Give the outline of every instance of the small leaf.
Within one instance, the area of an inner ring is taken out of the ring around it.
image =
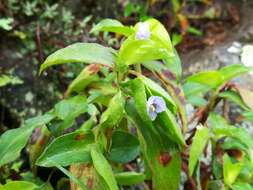
[[[250,71],[251,68],[244,66],[246,65],[240,64],[233,64],[228,66],[227,66],[220,69],[219,72],[222,75],[223,79],[223,83],[228,81],[236,77],[246,73]]]
[[[91,83],[99,80],[99,78],[96,73],[99,71],[100,67],[97,65],[93,64],[84,68],[80,74],[75,78],[69,86],[67,90],[67,93],[68,95],[72,93],[70,92],[76,91],[74,92],[80,93],[83,89],[84,91],[85,87]]]
[[[94,146],[91,150],[91,155],[93,163],[94,166],[97,172],[104,180],[110,189],[111,190],[117,190],[119,189],[111,167],[109,163],[108,163],[106,159],[98,148]]]
[[[197,163],[198,162],[203,151],[209,139],[209,137],[208,128],[201,126],[202,127],[198,128],[193,139],[192,145],[190,150],[189,165],[189,175],[191,175],[192,176]]]
[[[184,93],[187,98],[190,97],[198,96],[203,94],[207,92],[210,88],[206,85],[205,85],[198,83],[192,82],[188,82],[184,84],[183,87]]]
[[[102,128],[107,127],[113,127],[117,125],[119,123],[123,116],[124,110],[125,100],[120,90],[111,100],[106,111],[102,114],[100,123]]]
[[[200,107],[204,106],[208,103],[207,102],[204,98],[197,96],[191,96],[187,97],[187,102],[195,106]]]
[[[244,102],[251,110],[252,112],[253,110],[253,92],[250,91],[250,90],[240,87],[238,87],[237,90],[238,90],[241,97]]]
[[[1,166],[15,160],[19,155],[21,150],[23,149],[27,142],[33,130],[37,127],[38,127],[42,126],[51,121],[54,117],[54,116],[49,114],[45,114],[45,115],[32,118],[32,119],[27,120],[23,126],[19,128],[9,130],[2,134],[0,138],[0,166]]]
[[[57,51],[50,55],[41,66],[40,69],[40,73],[50,66],[67,63],[74,63],[78,62],[82,63],[93,64],[95,63],[105,65],[110,67],[113,66],[114,60],[114,50],[110,48],[104,47],[98,44],[94,43],[75,43]]]
[[[134,136],[128,133],[121,131],[117,131],[113,133],[112,138],[112,143],[111,148],[109,154],[109,160],[120,163],[126,163],[131,161],[135,159],[138,155],[140,150],[139,149],[139,143],[138,139]]]
[[[234,138],[238,140],[243,144],[247,146],[248,148],[252,148],[253,146],[253,142],[252,138],[247,130],[247,129],[235,127],[236,126],[232,126],[226,123],[225,119],[220,116],[213,113],[212,112],[209,116],[209,119],[212,127],[212,131],[216,138],[219,139],[223,137],[230,137]]]
[[[245,110],[249,110],[248,106],[244,103],[241,97],[237,92],[233,91],[229,90],[231,91],[226,91],[219,94],[219,97],[228,99],[229,100],[237,104],[243,108]]]
[[[48,145],[44,151],[40,156],[36,162],[37,165],[47,167],[49,167],[56,166],[52,163],[56,163],[59,165],[63,166],[67,166],[76,163],[86,163],[91,161],[90,154],[90,144],[94,143],[94,137],[93,133],[89,132],[79,131],[77,132],[69,133],[65,135],[59,137],[55,139],[52,143]]]
[[[115,176],[116,180],[119,185],[123,185],[126,186],[139,184],[144,182],[145,178],[145,175],[143,173],[131,172],[124,172],[122,173],[116,173]]]
[[[208,87],[214,89],[212,88],[217,88],[223,81],[223,79],[221,75],[218,71],[205,71],[192,75],[186,79],[188,83],[189,82],[193,82],[202,84],[208,86]]]
[[[113,19],[103,19],[103,20],[98,23],[98,24],[93,27],[90,33],[94,33],[100,31],[108,32],[112,32],[125,35],[126,36],[132,35],[131,34],[135,31],[132,28],[125,26],[117,20]]]
[[[16,190],[14,189],[19,190],[37,190],[38,188],[38,186],[33,183],[25,181],[11,181],[2,186],[0,186],[0,190]]]
[[[223,172],[224,180],[225,184],[229,186],[233,184],[235,181],[240,172],[242,165],[241,163],[232,163],[231,159],[230,158],[227,154],[224,154],[223,159]]]
[[[9,84],[14,84],[12,85],[18,84],[22,84],[23,82],[23,81],[16,77],[14,77],[6,75],[0,75],[0,87],[5,86]]]

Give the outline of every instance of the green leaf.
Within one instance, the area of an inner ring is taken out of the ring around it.
[[[63,120],[67,118],[68,117],[76,117],[81,114],[87,112],[88,107],[86,99],[86,97],[79,95],[77,96],[75,96],[68,99],[63,100],[56,104],[53,112],[56,117]]]
[[[233,64],[228,66],[227,66],[220,69],[219,72],[222,75],[223,79],[223,83],[228,81],[236,77],[246,73],[250,71],[251,68],[244,66],[246,65],[240,64]]]
[[[69,86],[67,90],[67,93],[68,95],[72,93],[70,92],[74,92],[72,91],[79,93],[85,89],[85,87],[86,87],[91,83],[99,80],[97,73],[99,70],[99,66],[94,64],[92,64],[83,69],[81,73],[75,78]]]
[[[147,98],[145,90],[145,87],[140,78],[135,78],[137,79],[132,80],[130,84],[131,92],[135,103],[136,109],[138,113],[144,122],[151,124],[152,121],[151,120],[147,112]]]
[[[223,172],[224,180],[225,184],[229,186],[233,184],[235,181],[240,172],[242,165],[241,163],[232,163],[231,159],[230,158],[227,154],[224,154],[223,159]]]
[[[125,100],[120,90],[111,100],[106,111],[102,114],[100,123],[102,128],[109,127],[113,127],[117,125],[119,123],[123,116],[124,110]]]
[[[159,123],[160,127],[161,125],[162,127],[167,134],[173,138],[171,140],[175,142],[182,147],[184,147],[186,146],[185,141],[179,126],[174,115],[167,109],[167,110],[159,114],[158,115],[156,121],[155,119],[155,123]]]
[[[55,116],[48,114],[44,114],[46,115],[36,117],[28,120],[25,123],[22,127],[16,129],[12,129],[7,131],[3,134],[1,135],[0,140],[0,166],[1,166],[10,162],[14,161],[19,155],[21,150],[23,149],[27,142],[33,130],[37,127],[38,127],[42,126],[51,121],[54,117]]]
[[[144,22],[147,22],[150,26],[150,30],[154,40],[155,41],[158,43],[164,44],[163,45],[172,56],[173,54],[173,47],[171,42],[170,37],[167,31],[163,25],[157,20],[152,18],[153,19],[148,19],[148,20]],[[137,28],[138,24],[134,27]]]
[[[5,86],[9,84],[14,84],[12,85],[18,84],[22,84],[23,82],[23,81],[16,77],[14,77],[6,75],[0,75],[0,87]]]
[[[8,31],[12,29],[12,26],[11,26],[14,21],[14,19],[12,18],[1,18],[0,21],[0,28],[4,29],[4,30]]]
[[[204,98],[197,96],[191,96],[187,97],[187,102],[195,106],[201,107],[206,105],[207,103],[207,102]]]
[[[192,82],[202,84],[208,86],[208,87],[213,89],[216,88],[222,83],[223,79],[221,75],[218,71],[205,71],[192,75],[185,80],[188,82]]]
[[[156,127],[148,122],[144,122],[144,121],[140,116],[135,107],[134,103],[129,101],[126,105],[126,111],[130,118],[133,120],[137,127],[142,150],[144,155],[145,160],[147,160],[147,166],[146,171],[152,170],[151,174],[152,178],[153,188],[157,190],[165,190],[163,189],[177,190],[179,186],[180,181],[181,165],[181,158],[179,153],[174,150],[168,149],[168,145],[172,142],[168,141],[164,142],[164,140],[156,133],[151,129],[156,129]]]
[[[78,132],[69,133],[65,135],[61,136],[57,138],[51,143],[48,145],[44,151],[37,160],[36,163],[37,165],[45,167],[49,167],[56,166],[52,163],[56,163],[59,165],[63,166],[67,166],[76,163],[88,163],[91,161],[90,154],[90,145],[95,142],[94,141],[94,136],[92,132],[88,131],[87,132],[81,131],[76,131]]]
[[[212,112],[209,116],[209,119],[211,123],[213,135],[214,134],[217,140],[223,137],[230,137],[234,138],[238,140],[243,144],[247,146],[248,148],[252,148],[253,146],[253,142],[252,138],[247,130],[247,129],[235,127],[236,126],[232,126],[226,123],[225,119],[220,116],[213,113]]]
[[[184,84],[183,87],[184,93],[186,97],[186,98],[191,97],[198,96],[203,94],[207,92],[210,88],[206,85],[205,85],[198,83],[192,82],[188,82]]]
[[[131,34],[135,31],[132,28],[125,26],[121,23],[118,21],[114,19],[104,19],[101,21],[96,25],[92,28],[91,33],[94,33],[100,31],[108,32],[112,32],[125,35],[126,36],[132,35]]]
[[[57,51],[49,56],[41,66],[40,69],[40,73],[50,66],[67,63],[75,63],[77,62],[91,64],[95,63],[105,65],[110,67],[113,66],[114,62],[114,55],[115,51],[113,49],[105,47],[95,43],[75,43]]]
[[[241,182],[237,182],[233,184],[231,188],[233,190],[253,190],[253,187],[248,183]]]
[[[197,163],[198,162],[201,155],[209,139],[209,137],[208,128],[201,126],[202,127],[198,128],[193,139],[192,145],[190,149],[189,166],[188,164],[189,170],[189,175],[191,175],[192,176]]]
[[[120,163],[126,163],[131,161],[135,159],[139,154],[139,143],[138,139],[134,136],[130,134],[123,131],[117,131],[113,133],[112,138],[112,143],[111,148],[109,154],[109,160]]]
[[[237,92],[230,90],[231,91],[226,91],[219,94],[219,97],[227,99],[237,104],[243,108],[244,110],[248,110],[249,111],[250,109],[244,102],[241,97],[240,94],[237,93]]]
[[[175,103],[172,99],[170,95],[160,86],[156,83],[150,79],[144,76],[140,76],[139,78],[141,81],[139,82],[142,82],[145,86],[151,93],[151,94],[155,96],[159,96],[163,97],[166,103],[168,108],[174,113],[176,113],[177,108]]]
[[[150,19],[146,21],[145,22],[149,24],[151,33],[151,35],[150,39],[144,40],[140,40],[136,39],[135,34],[132,35],[127,38],[123,43],[120,49],[118,59],[117,61],[118,65],[124,64],[129,65],[137,63],[141,63],[146,61],[159,60],[159,59],[166,60],[174,56],[172,46],[169,35],[166,30],[160,22],[154,19]],[[138,22],[134,28],[134,30],[137,32],[139,26]]]
[[[38,186],[33,183],[25,181],[11,181],[2,186],[0,186],[0,190],[15,190],[13,189],[20,190],[37,190],[38,188]]]
[[[246,111],[248,112],[243,112],[242,114],[244,118],[250,121],[253,121],[253,112],[251,111]]]
[[[144,182],[145,178],[145,175],[143,173],[131,172],[124,172],[122,173],[116,173],[115,176],[116,180],[119,185],[123,185],[126,186],[139,184]]]
[[[206,85],[210,88],[214,89],[219,87],[219,86],[232,79],[240,75],[250,71],[250,68],[245,66],[241,64],[234,64],[222,68],[218,71],[206,71],[200,72],[191,76],[186,79],[189,82],[194,82]]]
[[[104,180],[110,189],[111,190],[117,190],[119,189],[111,167],[109,163],[108,163],[106,159],[98,148],[94,146],[91,150],[91,155],[93,163],[94,166],[97,172]]]

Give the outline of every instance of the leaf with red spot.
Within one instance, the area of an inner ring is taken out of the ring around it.
[[[78,93],[82,91],[91,83],[97,81],[99,81],[99,77],[98,77],[97,73],[100,69],[100,67],[98,65],[94,64],[92,64],[83,69],[81,73],[72,81],[68,88],[66,93],[67,93],[68,96],[71,92],[76,92]]]

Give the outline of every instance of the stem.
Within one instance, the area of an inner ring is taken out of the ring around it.
[[[178,96],[175,92],[176,87],[167,79],[166,78],[165,76],[160,73],[154,73],[154,74],[160,81],[164,85],[166,89],[172,97],[172,98],[176,103],[178,108],[179,116],[181,121],[182,129],[183,134],[185,134],[187,130],[187,120],[186,113],[181,101],[180,100],[180,96]]]
[[[142,73],[141,64],[137,64],[133,66],[135,66],[135,71],[141,74]]]

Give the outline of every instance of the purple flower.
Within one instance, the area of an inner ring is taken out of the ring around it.
[[[139,22],[138,29],[138,30],[136,34],[136,39],[141,40],[145,40],[149,39],[151,34],[149,24],[145,22],[141,22],[140,24]]]
[[[163,98],[158,96],[153,96],[149,97],[149,98],[147,102],[147,112],[149,115],[152,121],[154,121],[156,118],[158,113],[160,113],[166,110],[166,104]]]

